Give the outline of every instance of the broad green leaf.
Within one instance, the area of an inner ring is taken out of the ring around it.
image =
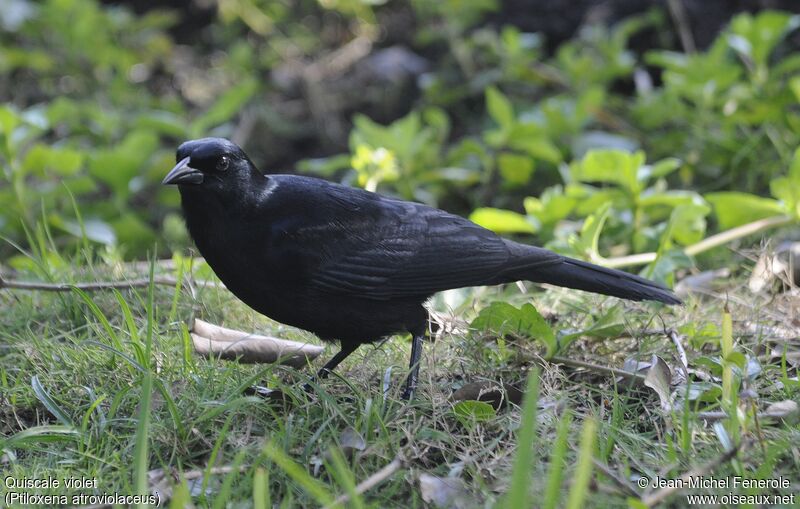
[[[123,199],[130,194],[129,182],[141,172],[145,163],[152,155],[157,148],[159,143],[158,137],[155,133],[145,130],[138,130],[130,133],[116,146],[112,148],[99,150],[90,158],[88,167],[90,174],[113,189],[118,199]]]
[[[182,116],[167,111],[159,110],[146,112],[137,117],[133,125],[137,129],[150,129],[166,135],[178,138],[182,138],[187,136],[188,124],[180,117]]]
[[[710,213],[710,208],[707,204],[686,203],[677,205],[673,210],[670,219],[670,228],[672,237],[678,244],[685,245],[693,244],[702,240],[705,235],[706,229],[706,222],[705,217]]]
[[[537,159],[551,163],[555,165],[560,164],[563,160],[563,156],[561,152],[558,148],[549,138],[542,134],[524,137],[521,137],[518,132],[517,125],[510,134],[508,141],[509,147],[518,150],[526,152]]]
[[[500,126],[502,130],[508,133],[515,123],[515,116],[513,106],[506,96],[495,87],[490,87],[486,89],[486,99],[487,109],[490,115],[496,123]]]
[[[674,281],[676,271],[683,268],[689,268],[693,266],[692,259],[680,249],[663,248],[665,249],[659,249],[657,259],[642,271],[642,276],[668,286],[671,286]]]
[[[26,174],[35,174],[39,176],[45,176],[47,172],[51,171],[61,176],[73,175],[79,171],[84,161],[84,153],[79,151],[67,148],[55,148],[42,144],[37,143],[27,152],[22,164]]]
[[[381,125],[373,121],[365,115],[361,114],[356,114],[353,120],[355,128],[351,133],[350,142],[350,149],[354,152],[357,146],[361,144],[365,144],[374,148],[385,147],[394,148],[394,139],[392,134],[387,127]]]
[[[784,202],[786,211],[790,214],[793,214],[796,218],[800,219],[800,147],[795,152],[786,177],[775,178],[770,184],[771,191],[773,196]]]
[[[546,357],[548,358],[555,354],[558,346],[554,331],[532,304],[526,303],[521,308],[517,308],[510,304],[503,302],[495,302],[481,311],[478,316],[469,324],[472,328],[483,330],[491,330],[502,336],[509,334],[525,337],[530,337],[542,342],[546,349]]]
[[[705,195],[706,200],[713,206],[720,228],[724,230],[732,228],[764,218],[785,213],[786,209],[781,203],[775,200],[741,192],[718,192]]]
[[[681,159],[673,158],[667,158],[650,165],[644,165],[639,168],[638,173],[638,179],[643,182],[645,182],[653,178],[659,178],[664,177],[678,169],[682,163]]]
[[[470,427],[477,423],[485,422],[490,420],[496,416],[496,411],[490,404],[482,401],[471,400],[457,402],[453,407],[452,411],[456,418],[466,427]]]
[[[620,150],[591,150],[586,155],[579,166],[574,167],[578,170],[577,180],[584,182],[595,182],[614,183],[619,185],[635,196],[642,190],[638,177],[639,168],[645,163],[645,156],[643,152],[639,151],[632,153]]]
[[[503,153],[498,156],[498,166],[500,173],[504,180],[512,184],[521,185],[528,183],[533,174],[535,167],[532,157],[509,153]]]
[[[686,204],[692,204],[701,205],[705,204],[704,198],[694,191],[678,190],[672,190],[656,192],[651,192],[651,188],[642,193],[639,201],[639,205],[644,208],[651,207],[655,207],[659,206],[673,208],[679,205]]]
[[[333,156],[322,158],[309,159],[301,160],[297,165],[298,170],[305,173],[311,173],[326,176],[331,176],[336,172],[351,167],[351,157],[347,154],[341,154]]]
[[[393,144],[388,146],[395,150],[400,159],[408,163],[417,149],[415,146],[415,139],[420,132],[422,127],[420,116],[418,112],[414,111],[394,122],[388,127],[393,139]]]
[[[577,199],[571,196],[565,195],[563,189],[559,186],[555,186],[545,190],[539,198],[531,197],[525,198],[523,203],[527,214],[535,217],[544,225],[552,225],[565,218],[572,212],[576,205]]]
[[[14,130],[22,121],[19,113],[9,106],[5,105],[0,105],[0,133],[8,137],[9,137]]]
[[[539,230],[528,217],[513,211],[493,208],[478,208],[470,214],[470,220],[486,228],[499,233],[535,233]]]
[[[771,10],[765,10],[756,15],[742,14],[735,16],[731,22],[731,31],[733,35],[730,42],[735,49],[751,58],[758,65],[765,65],[773,50],[786,34],[800,26],[800,16]]]
[[[593,259],[599,257],[599,240],[601,232],[611,210],[611,202],[605,202],[596,213],[589,216],[584,221],[579,238],[571,242],[576,250],[588,258]]]

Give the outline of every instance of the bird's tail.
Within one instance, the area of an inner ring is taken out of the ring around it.
[[[539,268],[535,272],[535,277],[525,278],[536,282],[545,283],[607,295],[635,301],[651,300],[671,304],[681,304],[680,300],[667,288],[650,280],[625,272],[600,266],[579,260],[564,257],[561,263],[548,264]]]

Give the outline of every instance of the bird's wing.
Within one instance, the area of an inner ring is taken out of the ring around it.
[[[509,243],[491,232],[463,218],[419,204],[380,198],[379,203],[367,205],[356,214],[348,214],[345,221],[333,220],[322,228],[328,242],[319,242],[312,231],[303,232],[311,245],[326,245],[319,264],[309,272],[310,283],[326,293],[355,295],[378,300],[407,297],[424,297],[445,289],[501,282],[502,274],[514,269],[519,262],[529,265],[547,264],[561,259],[558,255],[542,250],[542,256],[532,260],[529,252],[522,258],[514,251],[517,244]]]

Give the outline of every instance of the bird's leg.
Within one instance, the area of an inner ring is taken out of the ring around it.
[[[333,357],[318,371],[317,376],[320,379],[326,378],[330,373],[334,369],[347,357],[358,348],[358,344],[349,343],[345,344],[343,343],[339,352]]]
[[[356,350],[359,345],[350,343],[343,343],[339,352],[338,352],[317,372],[316,377],[319,380],[326,378],[340,363],[354,351]],[[310,392],[313,389],[309,383],[303,384],[303,388],[306,392]]]
[[[420,363],[423,345],[424,333],[413,333],[412,346],[409,366],[410,370],[402,396],[403,399],[410,400],[413,396],[416,388],[419,372]]]

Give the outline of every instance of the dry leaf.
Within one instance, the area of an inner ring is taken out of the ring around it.
[[[770,404],[766,410],[766,417],[780,419],[791,425],[797,422],[800,415],[797,402],[790,400],[786,400]]]
[[[658,394],[660,401],[662,410],[667,411],[671,409],[671,382],[672,378],[670,369],[666,362],[661,358],[654,355],[650,364],[652,364],[645,377],[644,384],[652,389]]]
[[[758,293],[769,289],[777,277],[796,285],[800,285],[800,242],[783,242],[776,248],[774,253],[762,253],[752,272],[748,285],[752,292]]]
[[[195,349],[199,354],[207,357],[211,356],[248,363],[273,363],[277,362],[299,368],[305,366],[308,362],[321,354],[325,348],[317,345],[246,333],[221,327],[199,320],[195,319],[191,331],[191,335]]]
[[[469,506],[468,502],[471,498],[469,492],[461,479],[452,477],[442,478],[425,473],[419,475],[420,492],[423,500],[428,503],[433,505],[438,508],[455,509],[461,509]]]
[[[363,451],[366,447],[366,441],[360,433],[353,428],[348,426],[340,435],[340,445],[345,456],[349,457],[356,451]]]

